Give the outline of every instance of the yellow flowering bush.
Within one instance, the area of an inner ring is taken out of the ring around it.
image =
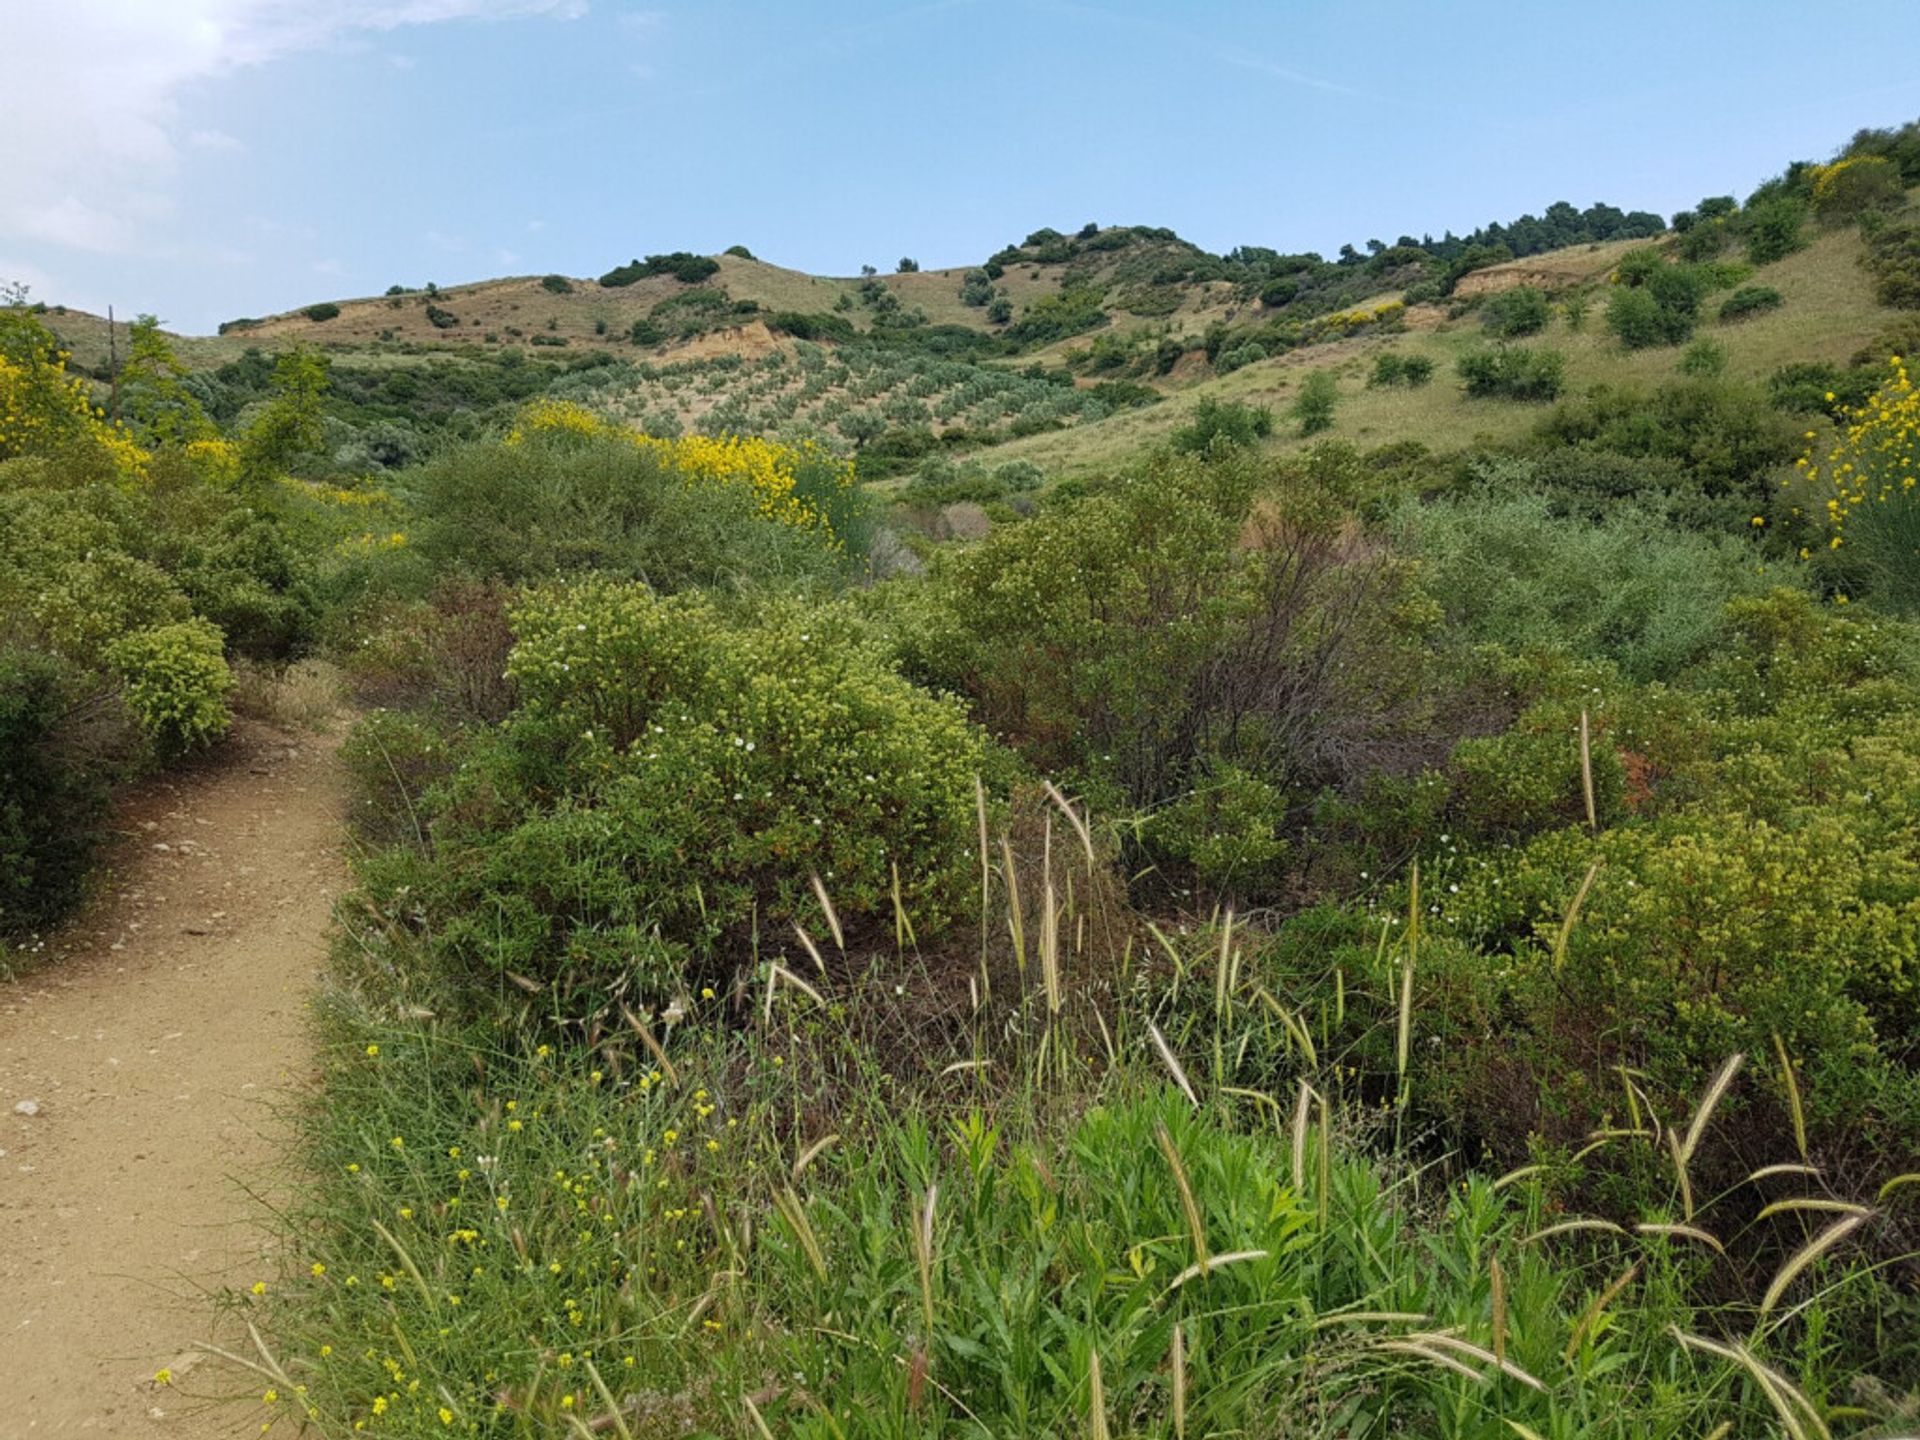
[[[753,496],[760,516],[817,535],[837,549],[847,541],[841,521],[856,483],[852,461],[835,456],[811,440],[792,445],[757,437],[692,435],[676,439],[660,439],[605,420],[579,404],[543,398],[528,405],[506,443],[515,445],[536,434],[570,436],[585,440],[615,437],[655,456],[676,471],[688,486],[746,490]]]
[[[29,316],[0,314],[0,460],[30,455],[46,455],[91,450],[104,457],[123,478],[144,476],[149,457],[123,428],[107,422],[102,411],[93,405],[85,379],[66,370],[66,354],[57,349],[52,335]]]
[[[1920,446],[1920,396],[1901,357],[1894,356],[1889,380],[1859,407],[1841,410],[1841,433],[1821,461],[1805,455],[1798,465],[1817,498],[1823,493],[1825,547],[1840,573],[1893,607],[1906,610],[1920,608]]]

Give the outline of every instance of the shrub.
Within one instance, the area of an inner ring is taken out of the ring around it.
[[[1771,582],[1756,574],[1749,546],[1729,535],[1707,536],[1677,527],[1653,502],[1659,495],[1590,494],[1595,504],[1579,507],[1571,524],[1558,501],[1556,475],[1525,465],[1511,474],[1510,486],[1441,502],[1404,501],[1395,512],[1394,526],[1408,552],[1421,561],[1423,587],[1443,606],[1449,623],[1466,639],[1518,651],[1559,650],[1585,661],[1611,660],[1633,681],[1672,680],[1712,651],[1726,633],[1723,605],[1732,596],[1764,592]],[[1569,455],[1569,467],[1591,457]],[[1628,462],[1644,470],[1658,462]]]
[[[1338,385],[1335,375],[1329,370],[1313,370],[1306,375],[1290,409],[1302,436],[1309,436],[1331,428],[1338,399]]]
[[[453,312],[429,302],[425,308],[425,316],[434,328],[443,330],[457,328],[460,323],[459,317]]]
[[[795,918],[821,930],[809,877],[822,877],[843,924],[856,930],[891,920],[894,885],[912,898],[916,933],[933,937],[972,893],[975,779],[986,765],[986,746],[953,703],[919,692],[887,666],[875,642],[842,611],[779,603],[737,623],[699,597],[660,597],[643,585],[590,580],[531,591],[512,615],[517,641],[508,666],[523,703],[504,726],[468,753],[432,820],[433,857],[411,871],[440,961],[489,988],[509,973],[548,985],[570,1015],[609,1004],[654,1005],[729,970],[752,928],[785,930]]]
[[[1718,315],[1722,322],[1732,322],[1779,308],[1784,300],[1778,289],[1768,286],[1742,286],[1734,291],[1722,304]]]
[[[812,533],[762,509],[762,490],[744,484],[691,484],[677,458],[676,444],[724,451],[726,445],[701,438],[671,443],[613,433],[590,421],[580,430],[529,430],[514,445],[479,441],[438,454],[412,478],[421,513],[413,542],[426,564],[475,576],[516,582],[580,570],[600,570],[624,578],[646,578],[664,590],[744,578],[770,580],[827,574],[834,556]],[[763,481],[793,494],[791,471],[781,483],[775,446],[745,441],[766,451]],[[780,508],[780,494],[765,497]]]
[[[917,273],[920,269],[918,262],[910,257],[902,257],[896,264],[896,273],[900,274]]]
[[[108,666],[123,680],[125,704],[161,758],[172,759],[207,744],[224,734],[232,720],[226,703],[234,682],[224,656],[223,638],[215,626],[198,618],[139,630],[114,642],[105,653]]]
[[[654,276],[669,275],[685,284],[699,284],[716,273],[720,267],[715,259],[686,252],[673,252],[668,254],[647,256],[644,261],[635,259],[624,266],[618,266],[601,276],[598,283],[605,288],[623,287]]]
[[[1710,339],[1699,339],[1691,343],[1683,353],[1677,365],[1679,373],[1692,377],[1717,377],[1724,373],[1728,362],[1728,356],[1725,347]]]
[[[1854,155],[1818,168],[1811,190],[1816,217],[1829,223],[1854,218],[1872,211],[1898,208],[1905,201],[1905,187],[1898,165],[1884,156]]]
[[[99,706],[77,674],[50,656],[19,648],[0,647],[0,938],[17,937],[57,920],[80,896],[93,855],[101,838],[106,794],[104,766],[78,739],[88,711]]]
[[[549,274],[542,277],[539,283],[542,289],[549,293],[560,295],[573,293],[574,287],[568,278],[559,274]]]
[[[342,308],[334,302],[321,302],[305,308],[302,313],[308,320],[318,323],[337,318]]]
[[[1551,309],[1545,293],[1534,287],[1522,286],[1493,295],[1482,307],[1482,323],[1489,332],[1502,338],[1514,338],[1537,333],[1545,328],[1551,316]]]
[[[1750,204],[1742,216],[1747,258],[1756,266],[1773,263],[1802,248],[1806,208],[1802,201],[1790,195],[1781,195]]]
[[[1457,366],[1469,397],[1497,397],[1526,402],[1546,402],[1558,397],[1564,383],[1564,358],[1559,351],[1513,346],[1500,346],[1463,355]]]
[[[1224,375],[1268,358],[1268,353],[1263,345],[1256,341],[1250,341],[1244,344],[1222,352],[1215,362],[1216,372]]]
[[[1849,409],[1863,406],[1886,374],[1882,366],[1862,366],[1846,370],[1825,362],[1800,362],[1781,367],[1768,380],[1769,401],[1776,409],[1791,413],[1824,413],[1837,420]]]
[[[1808,484],[1826,493],[1827,550],[1838,571],[1891,609],[1920,612],[1920,469],[1914,461],[1920,450],[1920,397],[1903,362],[1896,360],[1887,381],[1859,408],[1842,410],[1842,435],[1818,465],[1803,460]]]
[[[1876,279],[1876,297],[1881,305],[1912,309],[1920,307],[1920,225],[1910,223],[1888,224],[1868,239],[1863,261]]]
[[[1278,278],[1266,282],[1261,288],[1258,295],[1259,302],[1264,308],[1273,309],[1281,308],[1292,302],[1299,293],[1299,285],[1297,281],[1286,278]]]
[[[987,316],[990,323],[997,325],[1005,325],[1011,320],[1013,311],[1011,299],[1005,296],[998,296],[988,305]]]
[[[1170,444],[1176,452],[1188,454],[1206,454],[1217,446],[1248,447],[1272,434],[1273,418],[1271,409],[1204,396],[1197,404],[1188,423],[1175,429],[1170,436]]]
[[[1699,308],[1713,281],[1699,265],[1667,263],[1651,248],[1628,252],[1618,268],[1615,287],[1608,300],[1607,317],[1609,326],[1628,349],[1681,343],[1691,336]]]
[[[1686,467],[1704,497],[1733,500],[1750,515],[1769,506],[1776,487],[1772,472],[1792,459],[1796,448],[1793,425],[1770,406],[1757,390],[1719,380],[1685,379],[1662,385],[1651,393],[1632,387],[1597,387],[1579,399],[1563,403],[1541,425],[1542,440],[1631,455],[1671,458]]]
[[[747,246],[740,244],[736,244],[726,248],[722,253],[729,256],[745,260],[752,260],[756,258]]]
[[[1418,355],[1403,355],[1389,350],[1377,356],[1368,383],[1372,388],[1400,385],[1413,389],[1430,382],[1435,368],[1434,362],[1430,357]]]

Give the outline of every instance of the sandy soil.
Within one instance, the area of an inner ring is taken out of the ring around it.
[[[49,961],[0,991],[0,1437],[257,1434],[260,1390],[249,1374],[197,1353],[194,1343],[216,1335],[230,1343],[239,1324],[209,1299],[274,1275],[261,1218],[288,1164],[281,1106],[312,1077],[305,1004],[321,960],[332,899],[342,884],[343,803],[331,739],[244,724],[214,760],[134,797],[121,820],[124,837],[96,903],[52,944]],[[219,1395],[250,1395],[244,1404],[210,1404]],[[165,1388],[152,1379],[165,1366],[178,1378]]]

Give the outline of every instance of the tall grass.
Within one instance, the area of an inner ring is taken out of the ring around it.
[[[984,932],[935,957],[918,954],[904,910],[890,951],[844,955],[828,886],[816,890],[834,962],[808,940],[793,961],[770,948],[734,990],[693,994],[601,1033],[555,1030],[532,995],[523,1014],[434,989],[381,916],[349,910],[322,1019],[327,1081],[305,1124],[317,1184],[286,1218],[287,1273],[254,1298],[274,1406],[328,1435],[1197,1436],[1209,1435],[1682,1436],[1825,1433],[1845,1415],[1822,1330],[1848,1287],[1854,1238],[1883,1208],[1839,1202],[1783,1136],[1782,1162],[1731,1197],[1694,1195],[1688,1166],[1741,1076],[1738,1056],[1710,1081],[1683,1127],[1642,1114],[1583,1151],[1492,1177],[1432,1150],[1407,1101],[1422,1054],[1418,892],[1409,884],[1407,924],[1383,927],[1376,972],[1342,984],[1342,1004],[1373,1005],[1396,1039],[1397,1091],[1368,1095],[1328,1043],[1335,1017],[1296,1010],[1268,988],[1236,916],[1151,927],[1125,908],[1092,825],[1057,791],[997,836],[982,822]],[[1627,1221],[1564,1212],[1562,1180],[1605,1163],[1668,1168],[1661,1205]],[[1802,1225],[1807,1235],[1771,1273],[1747,1274],[1724,1258],[1733,1226]],[[1756,1216],[1739,1205],[1802,1187]]]

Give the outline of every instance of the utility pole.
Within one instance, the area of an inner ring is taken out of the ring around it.
[[[113,306],[110,303],[107,316],[108,328],[110,400],[109,410],[110,418],[117,422],[118,418],[119,369],[117,359],[117,349]]]

